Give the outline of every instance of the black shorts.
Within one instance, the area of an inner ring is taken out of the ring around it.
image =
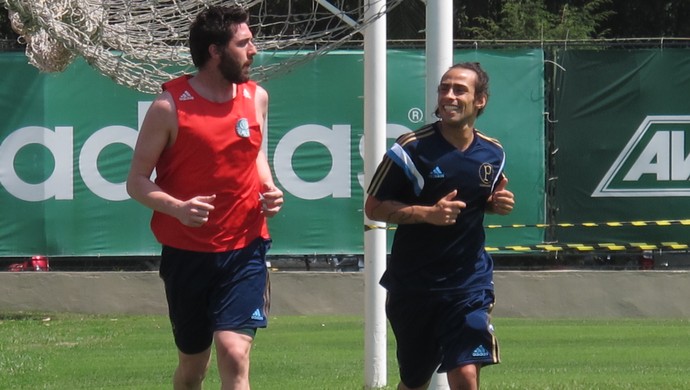
[[[414,388],[421,386],[429,381],[438,366],[438,372],[447,372],[464,365],[471,364],[489,365],[499,363],[499,349],[490,320],[490,314],[494,301],[493,291],[487,290],[465,295],[442,295],[389,293],[386,305],[386,312],[397,342],[397,356],[401,381],[408,387]]]
[[[188,354],[200,353],[211,346],[214,332],[220,330],[231,330],[245,333],[249,330],[266,327],[270,297],[270,285],[265,258],[271,242],[260,238],[252,242],[245,248],[219,253],[210,253],[187,251],[166,246],[162,249],[160,276],[164,283],[170,318],[176,345],[181,352]]]

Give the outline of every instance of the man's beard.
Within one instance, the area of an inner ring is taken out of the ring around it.
[[[237,83],[235,84],[244,83],[249,81],[249,76],[245,73],[243,68],[241,64],[229,55],[224,51],[223,51],[221,55],[221,60],[218,66],[221,73],[226,80],[232,83]]]

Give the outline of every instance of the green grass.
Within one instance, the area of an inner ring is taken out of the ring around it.
[[[482,370],[482,389],[690,389],[690,320],[625,319],[619,320],[550,320],[497,318],[495,324],[501,346],[502,364]],[[170,377],[177,362],[167,318],[162,316],[92,316],[72,314],[44,314],[0,313],[0,389],[171,389]],[[286,316],[271,318],[269,329],[260,331],[253,347],[251,375],[252,388],[260,390],[362,389],[364,384],[364,319],[356,317]],[[389,333],[388,368],[388,389],[393,389],[397,381],[393,342]],[[218,372],[213,365],[206,382],[206,389],[219,388]]]
[[[502,352],[502,364],[482,371],[482,382],[488,389],[690,389],[690,320],[631,320],[511,320],[497,320],[497,331]]]

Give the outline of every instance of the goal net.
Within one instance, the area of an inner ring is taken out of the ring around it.
[[[187,46],[188,27],[199,11],[207,6],[228,4],[230,1],[212,0],[4,0],[13,28],[20,36],[20,41],[25,44],[29,63],[44,72],[62,72],[76,57],[82,57],[93,67],[119,84],[147,93],[158,94],[162,82],[194,70]],[[255,36],[255,42],[263,54],[268,54],[271,60],[253,67],[253,79],[261,81],[290,70],[298,64],[348,43],[354,43],[361,40],[360,34],[367,25],[399,4],[402,0],[377,1],[377,12],[365,12],[368,2],[364,0],[248,0],[234,2],[247,8],[251,14],[250,24]]]

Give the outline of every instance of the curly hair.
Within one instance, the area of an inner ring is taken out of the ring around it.
[[[208,49],[210,45],[224,46],[233,38],[238,26],[243,23],[247,23],[249,19],[249,14],[245,9],[238,5],[233,5],[229,6],[213,6],[206,9],[199,13],[190,27],[189,40],[189,46],[193,64],[198,68],[203,67],[210,57]]]

